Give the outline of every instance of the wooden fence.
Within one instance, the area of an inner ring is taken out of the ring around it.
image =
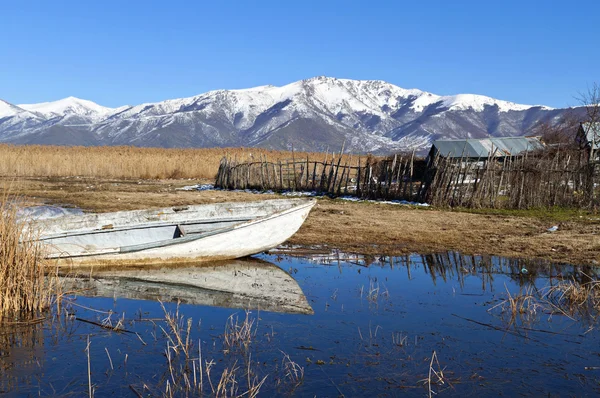
[[[415,159],[414,153],[377,160],[372,158],[351,165],[339,158],[321,162],[305,160],[294,160],[273,162],[263,161],[240,163],[228,158],[222,159],[216,179],[216,187],[227,189],[249,189],[283,191],[313,191],[317,194],[333,196],[349,195],[365,199],[403,200],[429,203],[436,206],[460,207],[515,208],[582,207],[597,206],[599,202],[597,188],[600,182],[597,165],[589,164],[578,151],[548,152],[531,154],[499,160],[493,157],[477,159],[439,157],[429,160],[425,168],[424,161]]]
[[[362,164],[359,157],[358,164],[352,165],[348,162],[342,163],[342,157],[333,158],[329,161],[292,160],[273,162],[263,161],[239,163],[232,159],[224,158],[221,162],[214,186],[226,189],[251,189],[281,191],[313,191],[318,194],[332,196],[351,195],[359,198],[419,200],[421,184],[413,178],[415,169],[414,154],[404,157],[397,155],[390,159],[378,160],[367,158]]]
[[[598,197],[597,186],[600,181],[597,165],[588,163],[580,151],[526,153],[522,156],[505,158],[500,161],[490,158],[472,160],[457,158],[453,159],[435,158],[428,170],[426,193],[425,197],[428,203],[438,206],[465,207],[474,208],[511,208],[515,209],[561,207],[593,207],[598,205]]]

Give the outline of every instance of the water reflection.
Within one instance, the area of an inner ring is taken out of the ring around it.
[[[193,357],[202,357],[205,365],[212,364],[216,381],[227,364],[244,363],[223,341],[231,319],[244,317],[237,308],[261,308],[251,312],[254,328],[248,354],[260,366],[259,377],[269,376],[260,392],[265,396],[361,396],[432,395],[422,383],[431,375],[431,356],[434,351],[452,387],[443,391],[445,395],[463,396],[476,395],[592,395],[600,393],[600,377],[595,367],[600,356],[600,333],[579,314],[555,311],[542,302],[541,290],[569,279],[582,283],[598,279],[600,269],[490,256],[473,256],[452,252],[428,255],[386,256],[359,255],[327,250],[294,252],[263,254],[257,259],[179,267],[78,269],[64,277],[65,289],[77,291],[54,317],[49,316],[43,330],[24,328],[21,334],[0,334],[0,391],[24,395],[69,394],[77,396],[87,395],[88,381],[86,347],[90,338],[91,377],[98,396],[131,396],[131,384],[141,392],[147,383],[155,391],[165,391],[165,380],[172,382],[173,359],[174,343],[166,337],[165,311],[156,300],[179,301],[188,305],[165,304],[169,312],[179,311],[181,326],[193,318],[193,328],[181,335],[193,343]],[[282,361],[283,352],[304,369],[304,381],[291,392],[279,384],[285,377]],[[110,317],[113,313],[130,333],[120,333],[97,326]],[[516,303],[517,311],[511,311],[511,298]],[[594,320],[599,307],[590,308]],[[440,393],[447,385],[432,387]],[[113,296],[137,300],[112,300]]]
[[[250,258],[217,263],[177,266],[135,267],[73,268],[62,279],[65,290],[78,292],[86,297],[107,297],[124,298],[170,302],[179,302],[187,304],[249,309],[257,309],[275,312],[313,314],[313,311],[299,285],[290,275],[279,267],[267,261]]]
[[[0,331],[0,374],[3,375],[0,379],[0,394],[14,390],[18,386],[27,386],[35,383],[37,373],[42,366],[44,359],[44,336],[41,322],[27,325],[4,324]]]
[[[598,279],[600,275],[600,268],[589,265],[574,266],[569,264],[559,264],[537,259],[508,258],[488,255],[466,255],[453,251],[430,254],[412,254],[401,256],[380,256],[351,253],[336,250],[281,248],[272,252],[276,255],[288,255],[305,259],[310,262],[322,265],[335,266],[343,266],[354,265],[362,267],[374,267],[396,269],[405,269],[409,281],[413,276],[424,273],[430,277],[434,286],[440,281],[446,282],[456,281],[462,289],[467,277],[477,277],[481,279],[481,286],[483,291],[494,291],[494,278],[500,275],[506,276],[520,286],[529,286],[539,280],[547,279],[551,281],[569,279],[580,284],[584,284]]]

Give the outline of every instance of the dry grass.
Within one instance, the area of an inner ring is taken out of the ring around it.
[[[203,359],[200,341],[196,353],[190,338],[192,320],[179,314],[179,305],[174,313],[170,313],[164,307],[166,328],[160,327],[167,339],[167,346],[165,352],[169,373],[164,385],[164,389],[157,394],[167,397],[192,396],[238,397],[242,396],[253,397],[257,396],[267,377],[259,378],[253,368],[253,362],[248,351],[240,352],[242,361],[246,366],[239,366],[237,358],[229,366],[225,366],[216,378],[213,374],[213,368],[218,364],[213,360]],[[240,324],[231,317],[226,326],[225,336],[235,339],[234,345],[239,344],[249,346],[251,341],[255,334],[253,330],[253,322],[247,313],[244,321]],[[156,393],[145,383],[142,388],[145,392]],[[232,344],[224,341],[222,345]]]
[[[250,318],[250,311],[245,311],[245,318],[240,322],[239,318],[236,314],[232,314],[228,319],[223,337],[224,352],[227,353],[239,350],[243,352],[247,352],[252,341],[256,334],[255,319]]]
[[[284,372],[284,379],[288,381],[291,386],[292,391],[300,385],[301,385],[304,379],[304,368],[290,358],[290,356],[282,351],[283,356],[282,364],[282,368]]]
[[[506,298],[487,310],[491,313],[500,310],[507,327],[514,327],[518,329],[522,327],[530,327],[539,320],[540,315],[545,314],[550,316],[559,315],[567,317],[574,321],[584,323],[591,329],[595,328],[600,314],[600,281],[580,272],[584,281],[573,279],[561,280],[557,283],[546,286],[540,289],[531,286],[520,288],[519,292],[512,294],[506,287]]]
[[[560,281],[558,284],[545,288],[544,297],[551,306],[552,310],[572,318],[585,321],[594,327],[600,313],[600,281],[594,279],[584,274],[586,281],[579,281],[572,279]]]
[[[65,177],[76,176],[114,178],[168,179],[181,178],[215,178],[221,159],[226,156],[241,162],[265,159],[272,161],[291,159],[306,159],[323,161],[326,155],[321,153],[275,151],[257,148],[214,148],[180,149],[126,147],[74,147],[33,145],[23,146],[0,144],[0,176],[9,177]]]
[[[507,325],[511,326],[513,325],[517,326],[528,325],[536,321],[539,313],[543,311],[545,306],[543,302],[544,301],[535,291],[534,286],[529,286],[525,288],[521,288],[519,292],[515,294],[511,294],[505,284],[507,298],[489,309],[488,312],[492,312],[497,309],[500,309],[503,315],[508,315]]]
[[[44,273],[46,264],[43,258],[43,247],[36,240],[36,232],[26,228],[26,223],[18,218],[17,209],[17,202],[8,200],[6,195],[0,201],[0,322],[2,319],[15,318],[20,319],[28,317],[50,307],[54,291],[53,278],[46,279]]]
[[[437,395],[440,391],[437,392],[433,390],[433,386],[438,386],[439,389],[446,384],[448,380],[447,380],[443,372],[445,368],[441,368],[436,352],[437,351],[433,351],[429,367],[428,378],[422,382],[426,384],[428,391],[428,397],[431,398],[435,395]]]
[[[457,250],[465,254],[489,254],[523,258],[541,258],[553,261],[574,264],[591,264],[600,259],[600,219],[596,216],[576,215],[569,221],[561,222],[559,230],[553,234],[545,231],[557,223],[535,216],[517,216],[509,214],[479,214],[449,211],[415,209],[404,206],[363,203],[353,203],[339,200],[319,199],[318,205],[314,207],[301,229],[288,242],[293,245],[326,245],[346,251],[380,255],[384,254],[429,253]],[[242,192],[220,191],[178,191],[177,187],[192,184],[188,181],[129,180],[90,178],[67,178],[59,179],[37,178],[22,178],[14,183],[14,191],[33,200],[54,204],[70,204],[91,212],[101,212],[235,201],[248,201],[279,198],[277,195],[259,195]]]

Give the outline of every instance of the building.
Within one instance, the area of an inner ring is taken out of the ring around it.
[[[577,135],[577,141],[582,149],[586,149],[594,154],[593,157],[599,160],[600,156],[600,122],[591,123],[590,121],[585,123],[581,123]]]
[[[469,139],[443,140],[437,140],[433,142],[431,150],[429,152],[428,159],[432,160],[439,156],[445,158],[462,158],[466,160],[485,160],[491,157],[498,160],[523,154],[527,152],[544,149],[544,145],[538,137],[501,137],[499,138]]]

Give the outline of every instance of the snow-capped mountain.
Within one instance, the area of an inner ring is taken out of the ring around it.
[[[316,150],[339,149],[343,143],[348,151],[383,153],[409,149],[426,150],[433,139],[521,135],[530,134],[535,124],[542,120],[556,120],[564,113],[565,109],[553,109],[543,106],[522,105],[473,94],[441,96],[415,89],[404,89],[382,81],[363,81],[317,77],[279,87],[266,86],[237,90],[218,90],[191,97],[117,108],[107,108],[86,100],[71,97],[54,102],[16,105],[0,100],[0,142],[70,145],[124,145],[174,147],[257,146],[279,149]]]

